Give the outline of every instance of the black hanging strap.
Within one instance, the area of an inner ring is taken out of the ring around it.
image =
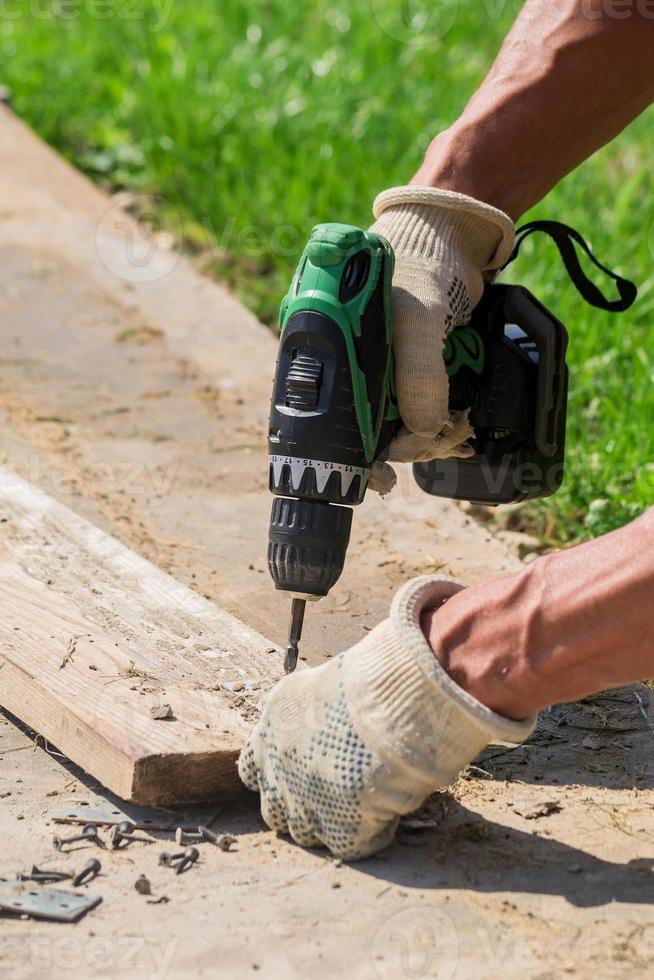
[[[583,298],[594,307],[611,312],[623,312],[631,306],[637,297],[637,288],[634,283],[619,276],[601,264],[595,257],[581,235],[574,229],[560,222],[545,220],[528,222],[517,230],[515,246],[510,257],[503,267],[504,269],[516,258],[525,239],[535,232],[541,231],[550,236],[556,244],[570,278]],[[583,251],[597,267],[616,283],[620,299],[608,300],[583,271],[574,243],[580,246]]]

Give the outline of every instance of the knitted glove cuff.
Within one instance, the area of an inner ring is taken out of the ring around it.
[[[437,607],[466,586],[447,577],[423,576],[410,581],[398,591],[392,604],[389,619],[374,629],[359,645],[359,655],[351,661],[357,675],[357,691],[352,703],[358,703],[358,714],[366,728],[384,725],[388,731],[397,732],[400,742],[404,733],[420,730],[426,735],[437,732],[440,739],[468,756],[461,764],[472,758],[492,740],[519,744],[532,734],[537,718],[533,716],[521,721],[511,720],[495,713],[457,685],[442,667],[420,628],[420,615],[423,610]],[[377,718],[377,706],[384,708]]]
[[[449,248],[456,245],[483,271],[497,270],[508,260],[514,245],[515,227],[511,218],[499,209],[459,193],[415,185],[408,185],[387,189],[377,196],[373,204],[373,212],[378,221],[374,229],[389,239],[397,255],[404,253],[430,261],[440,259]]]
[[[444,696],[457,704],[467,721],[483,731],[490,742],[499,740],[519,744],[529,737],[536,725],[537,715],[520,721],[511,720],[494,712],[458,686],[441,665],[423,633],[420,624],[420,617],[423,610],[438,607],[446,599],[465,588],[463,584],[452,579],[423,576],[410,581],[397,592],[391,607],[390,618],[399,641],[426,674],[431,676]]]

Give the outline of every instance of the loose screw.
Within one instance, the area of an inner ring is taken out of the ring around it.
[[[118,849],[123,844],[127,846],[132,842],[139,842],[149,844],[154,842],[150,838],[134,836],[133,832],[135,828],[134,824],[128,821],[124,821],[116,826],[112,827],[109,837],[112,850]]]
[[[151,884],[148,878],[142,873],[136,880],[134,884],[134,888],[139,894],[146,895],[151,895]]]
[[[186,831],[180,827],[177,828],[175,834],[175,841],[180,846],[205,842],[211,843],[226,851],[236,842],[236,838],[228,834],[217,833],[204,826],[199,826],[197,831]]]
[[[203,835],[203,839],[214,844],[224,851],[228,851],[235,842],[236,844],[236,838],[232,835],[224,833],[216,833],[205,827],[201,826],[197,829]]]
[[[169,852],[162,852],[159,856],[159,864],[168,867],[174,867],[177,874],[181,873],[198,860],[199,852],[196,847],[188,847],[182,852],[173,854]]]
[[[175,867],[175,873],[178,875],[182,873],[192,866],[199,859],[199,852],[197,848],[193,847],[187,847],[183,856],[177,863]]]
[[[52,842],[55,850],[62,851],[65,845],[81,841],[86,841],[94,843],[100,847],[104,847],[104,844],[98,835],[98,831],[96,826],[92,824],[88,824],[83,827],[81,834],[66,838],[62,838],[57,835],[53,835]]]
[[[177,827],[175,834],[175,842],[181,847],[194,843],[199,843],[205,840],[205,838],[199,829],[197,832],[191,831],[186,831],[181,827]]]
[[[158,862],[160,866],[170,867],[174,866],[176,862],[183,858],[185,852],[174,854],[164,851],[159,856]]]
[[[101,862],[97,859],[94,858],[89,860],[86,864],[72,879],[72,886],[77,887],[87,881],[93,880],[99,873],[101,869]]]
[[[18,876],[21,881],[32,881],[44,884],[50,884],[60,882],[68,879],[72,877],[69,872],[58,871],[38,868],[36,865],[33,865],[30,873],[26,874],[22,873]]]

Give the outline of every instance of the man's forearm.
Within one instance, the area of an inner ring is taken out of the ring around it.
[[[457,191],[497,206],[515,219],[540,200],[562,178],[623,129],[654,100],[654,3],[618,0],[527,0],[490,72],[456,123],[435,138],[413,183]]]
[[[511,718],[522,718],[552,703],[571,700],[608,688],[637,681],[654,674],[654,507],[632,524],[594,541],[541,558],[522,572],[457,593],[442,608],[424,614],[421,626],[443,666],[460,686],[498,713]]]

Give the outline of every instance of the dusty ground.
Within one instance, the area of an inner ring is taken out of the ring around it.
[[[529,745],[512,752],[492,747],[448,795],[432,800],[419,821],[409,822],[391,851],[356,866],[339,866],[320,853],[306,853],[264,830],[252,796],[184,816],[239,835],[230,854],[205,845],[200,865],[178,878],[156,864],[164,843],[103,856],[103,876],[87,888],[104,902],[75,927],[0,918],[0,956],[5,977],[152,977],[216,976],[410,978],[609,976],[649,976],[654,962],[654,855],[652,711],[645,688],[618,692],[546,713]],[[141,262],[143,242],[106,199],[37,144],[11,119],[3,120],[0,201],[0,265],[3,356],[0,367],[0,450],[9,466],[276,641],[283,639],[288,606],[268,583],[264,552],[269,500],[266,488],[265,421],[274,354],[273,340],[232,300],[162,248]],[[453,507],[423,496],[403,474],[400,490],[385,501],[369,500],[357,515],[349,565],[337,590],[308,617],[304,650],[311,662],[332,654],[382,617],[397,584],[412,573],[439,568],[472,581],[515,565],[505,548]],[[86,845],[65,861],[51,849],[52,815],[64,805],[106,803],[106,794],[49,747],[8,718],[0,724],[0,826],[4,843],[0,873],[28,869],[32,862],[78,867],[93,853]],[[132,888],[143,871],[167,903],[150,904]]]

